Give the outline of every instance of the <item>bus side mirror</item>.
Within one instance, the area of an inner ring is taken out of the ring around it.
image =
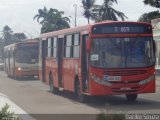
[[[158,57],[157,52],[157,48],[155,40],[153,40],[153,45],[154,57],[155,61],[154,59],[155,63],[156,65],[156,58]]]
[[[153,50],[156,56],[156,43],[154,39],[153,41]]]
[[[91,41],[92,40],[88,39],[86,41],[86,48],[87,52],[90,52],[91,48]]]

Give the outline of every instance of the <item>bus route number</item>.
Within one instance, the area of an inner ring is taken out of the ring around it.
[[[128,27],[122,27],[118,28],[120,27],[115,27],[115,32],[119,32],[124,33],[130,32],[130,28]]]

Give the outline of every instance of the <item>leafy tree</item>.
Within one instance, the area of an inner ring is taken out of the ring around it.
[[[111,6],[113,6],[113,2],[114,3],[118,4],[117,0],[104,0],[104,2],[102,6],[101,6],[99,10],[99,14],[97,20],[95,21],[98,21],[111,20],[118,21],[118,18],[120,18],[123,22],[126,18],[127,20],[127,18],[124,13],[120,12],[121,11],[116,10]]]
[[[4,54],[4,46],[6,46],[13,43],[19,42],[25,39],[27,39],[27,38],[24,33],[13,33],[12,29],[7,25],[6,24],[3,28],[2,32],[1,30],[2,38],[0,38],[0,57],[3,58]]]
[[[152,18],[153,19],[160,18],[160,14],[158,10],[156,11],[151,12],[147,13],[144,13],[143,16],[142,14],[138,20],[140,22],[147,22],[151,23]]]
[[[14,33],[13,36],[16,41],[21,41],[28,38],[26,36],[24,33]]]
[[[50,23],[54,26],[55,30],[60,30],[65,28],[69,28],[71,26],[69,25],[70,19],[67,17],[62,17],[64,13],[63,11],[59,11],[56,9],[52,9],[52,7],[49,11],[49,17],[48,15],[49,20],[48,18],[48,23]]]
[[[56,29],[55,25],[48,23],[46,23],[42,25],[41,29],[41,33],[51,32],[52,31],[56,31]]]
[[[5,46],[13,43],[21,41],[28,38],[26,36],[24,33],[13,33],[12,29],[8,26],[6,26],[8,25],[4,26],[2,32],[1,30],[2,36],[2,41],[4,41],[4,44]]]
[[[142,14],[138,20],[138,21],[143,22],[149,22],[150,23],[152,19],[155,19],[160,17],[160,14],[158,10],[156,11],[154,11],[147,13]],[[144,4],[147,5],[152,6],[150,7],[160,8],[160,5],[159,0],[143,0]]]
[[[143,1],[145,5],[149,5],[153,7],[160,8],[160,3],[159,5],[158,0],[145,0]]]
[[[6,24],[3,28],[2,34],[3,32],[3,37],[7,34],[12,34],[13,32],[9,26],[7,25]]]
[[[68,28],[71,26],[69,25],[70,19],[67,17],[63,17],[64,13],[63,11],[59,11],[56,9],[49,8],[51,9],[48,10],[45,6],[43,9],[39,9],[38,12],[38,14],[34,16],[33,20],[34,18],[34,20],[37,19],[37,23],[38,22],[42,25],[41,32],[42,33],[48,32],[52,31],[59,30],[66,28]]]

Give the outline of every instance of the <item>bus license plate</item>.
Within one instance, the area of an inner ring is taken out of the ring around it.
[[[119,89],[122,91],[132,90],[130,89],[132,88],[127,87],[123,87]]]
[[[104,75],[104,78],[102,78],[106,81],[121,81],[121,76],[112,76]]]

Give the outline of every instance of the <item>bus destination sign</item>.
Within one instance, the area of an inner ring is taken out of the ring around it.
[[[94,34],[121,34],[130,33],[134,34],[139,33],[152,33],[152,29],[151,26],[147,25],[139,24],[111,24],[107,25],[97,25],[93,27],[92,32]]]

